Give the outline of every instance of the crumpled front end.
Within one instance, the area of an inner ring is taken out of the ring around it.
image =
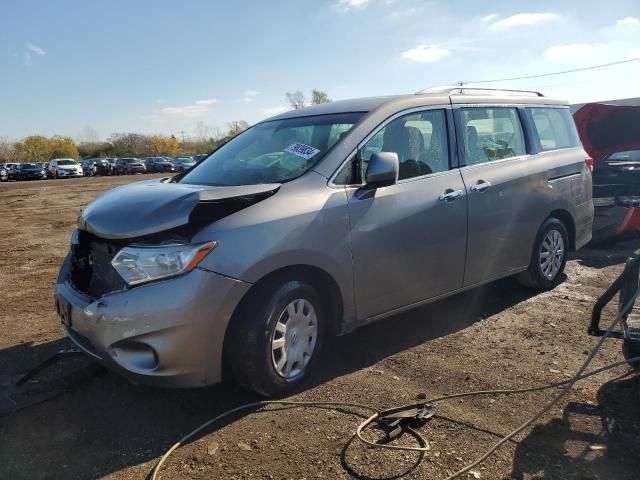
[[[71,247],[60,272],[56,286],[56,308],[68,337],[92,357],[135,381],[173,387],[201,386],[218,382],[221,378],[222,352],[226,328],[235,308],[249,288],[251,284],[196,266],[170,277],[149,278],[133,285],[129,284],[111,264],[122,248],[139,249],[190,245],[191,240],[203,227],[273,195],[280,185],[264,185],[249,187],[203,187],[157,182],[141,182],[112,190],[90,203],[81,214],[71,240]]]
[[[65,333],[77,346],[94,359],[135,382],[168,387],[196,387],[220,382],[222,374],[222,348],[227,325],[236,305],[249,289],[250,284],[232,279],[198,268],[185,275],[132,288],[125,288],[95,297],[85,293],[76,284],[78,278],[74,276],[73,256],[71,252],[65,259],[56,284],[56,308],[62,320]],[[106,282],[90,284],[92,290]]]

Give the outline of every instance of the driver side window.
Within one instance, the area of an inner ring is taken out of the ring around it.
[[[447,136],[446,113],[441,109],[436,109],[404,115],[392,121],[381,129],[363,145],[353,161],[348,163],[335,178],[333,183],[338,185],[361,184],[363,180],[369,160],[374,153],[387,152],[393,152],[398,155],[399,163],[399,180],[408,179],[449,170],[449,152]]]

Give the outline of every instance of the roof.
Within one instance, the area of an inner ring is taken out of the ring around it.
[[[291,110],[269,118],[266,120],[276,120],[301,117],[306,116],[354,112],[368,112],[387,102],[394,99],[403,97],[403,95],[397,96],[387,96],[367,97],[337,101],[322,104],[314,105],[304,108],[295,110]]]
[[[430,104],[439,105],[444,102],[457,104],[480,103],[525,104],[568,105],[566,101],[543,96],[537,92],[517,91],[506,89],[462,88],[468,92],[461,91],[459,87],[437,87],[432,89],[423,90],[414,94],[368,97],[337,101],[315,105],[300,109],[291,110],[269,118],[264,121],[278,120],[308,116],[354,112],[363,112],[367,113],[383,105],[397,103],[399,107],[416,106],[420,104],[428,105]]]

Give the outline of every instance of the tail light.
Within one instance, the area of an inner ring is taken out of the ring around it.
[[[585,163],[590,172],[593,172],[594,168],[594,162],[593,158],[587,155],[585,158]]]

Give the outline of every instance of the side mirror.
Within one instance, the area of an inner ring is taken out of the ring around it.
[[[397,182],[399,173],[399,162],[398,155],[394,152],[379,152],[381,153],[376,153],[371,156],[366,170],[365,181],[367,185],[375,187],[383,187],[392,185]]]

